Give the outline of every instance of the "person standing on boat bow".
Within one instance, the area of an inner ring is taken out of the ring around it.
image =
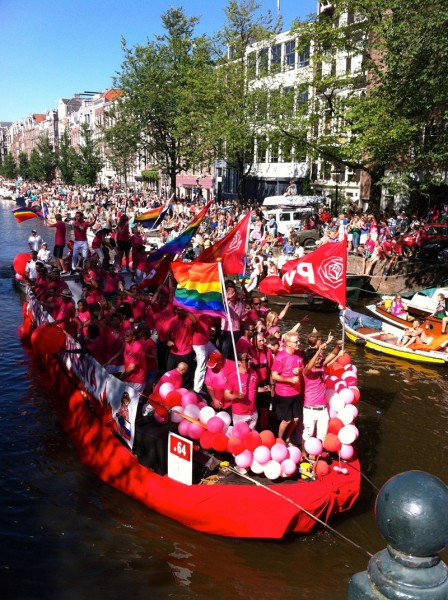
[[[76,271],[77,268],[79,255],[82,255],[83,263],[88,258],[89,252],[87,237],[87,229],[92,226],[93,226],[96,220],[96,215],[89,221],[84,221],[84,216],[81,211],[77,211],[75,215],[74,225],[73,223],[75,241],[74,243],[72,261],[72,271]]]

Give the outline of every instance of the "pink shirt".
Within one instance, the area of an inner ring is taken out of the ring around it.
[[[251,341],[252,340],[250,340],[244,336],[241,336],[236,343],[236,351],[239,352],[247,352],[251,354],[253,350],[253,345]]]
[[[210,338],[210,328],[213,321],[212,317],[205,315],[201,315],[197,317],[197,320],[193,327],[193,345],[205,345],[209,342]]]
[[[253,370],[249,370],[248,373],[240,374],[242,392],[244,393],[244,398],[233,400],[231,404],[233,413],[237,415],[252,415],[256,410],[257,376]],[[233,393],[238,393],[240,389],[237,373],[235,372],[229,376],[227,387],[228,390]]]
[[[289,354],[286,350],[282,350],[275,356],[272,368],[272,372],[277,372],[280,376],[289,378],[297,376],[292,369],[301,368],[304,366],[303,359],[296,354]],[[275,391],[277,395],[285,397],[292,396],[300,393],[301,387],[300,376],[299,380],[296,384],[275,382]]]
[[[219,371],[208,367],[205,378],[205,385],[208,387],[213,388],[214,395],[217,401],[224,401],[224,393],[225,389],[228,389],[228,381],[231,375],[236,372],[236,362],[231,360],[226,359],[224,366]],[[224,402],[224,409],[230,406],[232,402]]]
[[[86,221],[75,221],[74,228],[74,235],[75,241],[87,241],[87,230],[90,224]]]
[[[304,407],[317,406],[326,406],[326,386],[323,379],[324,371],[323,367],[319,368],[312,368],[308,375],[303,374],[304,384]]]
[[[153,394],[158,393],[159,390],[162,384],[168,382],[173,385],[175,389],[180,389],[183,385],[183,378],[177,369],[173,369],[173,370],[166,372],[159,380],[154,389]]]
[[[161,341],[167,341],[168,337],[168,333],[171,321],[175,315],[174,310],[172,305],[168,305],[161,310],[156,306],[158,305],[153,305],[154,321],[156,330],[158,334],[158,339]]]
[[[136,369],[131,373],[127,375],[125,380],[134,383],[144,383],[146,376],[146,356],[142,344],[138,341],[134,341],[132,344],[126,343],[124,351],[124,365],[125,369],[132,364],[136,365]]]
[[[58,221],[55,223],[50,225],[50,227],[52,227],[56,228],[55,241],[55,245],[60,245],[64,246],[65,244],[66,230],[66,224],[62,221]]]
[[[176,355],[182,355],[189,354],[193,350],[192,346],[193,336],[193,322],[187,317],[181,319],[176,316],[170,321],[168,333],[168,340],[173,340],[174,345],[170,346],[170,353]]]

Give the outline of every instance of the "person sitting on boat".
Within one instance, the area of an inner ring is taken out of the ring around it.
[[[432,338],[427,337],[424,329],[423,329],[421,321],[417,319],[415,319],[412,324],[412,327],[404,330],[404,335],[402,339],[396,344],[400,346],[407,347],[415,343],[427,344]]]
[[[291,179],[289,184],[284,194],[285,197],[298,195],[297,194],[297,187],[294,179]]]
[[[124,371],[120,374],[119,378],[135,390],[139,395],[144,393],[146,377],[146,358],[143,346],[137,337],[135,328],[132,327],[125,332],[124,363]]]
[[[279,426],[278,437],[285,440],[288,444],[301,416],[302,409],[301,382],[301,374],[303,367],[303,360],[298,353],[300,341],[297,332],[288,332],[284,337],[284,348],[275,356],[272,367],[272,379],[275,384],[275,410],[277,418],[280,422]]]
[[[51,264],[51,260],[52,258],[50,250],[48,249],[48,245],[46,242],[42,242],[42,244],[37,256],[39,261],[40,259],[46,266],[50,266]]]
[[[440,293],[437,297],[437,305],[435,310],[431,315],[441,319],[442,319],[441,333],[443,336],[446,332],[446,328],[448,323],[448,298],[446,298],[444,294]]]
[[[402,300],[402,298],[398,293],[392,301],[390,307],[386,310],[395,316],[402,318],[407,320],[408,315],[406,307]]]
[[[224,398],[227,402],[231,401],[231,408],[233,424],[242,421],[246,422],[253,431],[257,423],[258,415],[256,405],[256,397],[258,386],[257,375],[250,365],[250,358],[248,352],[243,352],[237,352],[237,363],[238,373],[234,372],[230,374],[227,382],[227,386],[224,393]]]

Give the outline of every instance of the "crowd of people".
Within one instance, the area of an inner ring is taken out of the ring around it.
[[[127,196],[105,190],[55,189],[28,189],[20,191],[30,204],[37,201],[46,207],[47,225],[56,231],[53,254],[45,241],[33,229],[28,241],[31,254],[25,277],[52,318],[80,343],[82,350],[89,353],[113,375],[123,380],[145,398],[165,381],[175,381],[204,396],[215,409],[229,411],[234,423],[242,420],[261,431],[270,425],[286,443],[316,435],[322,437],[328,417],[325,395],[324,368],[338,357],[342,342],[336,342],[328,355],[323,351],[333,342],[331,337],[324,342],[315,328],[301,345],[299,333],[300,323],[282,334],[279,324],[288,312],[288,304],[280,314],[266,308],[257,292],[258,283],[265,275],[278,273],[285,261],[302,256],[304,251],[294,230],[280,232],[274,218],[266,216],[255,202],[246,204],[233,200],[213,204],[191,244],[184,252],[184,259],[190,260],[227,233],[250,209],[253,215],[248,258],[251,272],[246,286],[228,278],[224,287],[231,320],[194,314],[173,303],[175,281],[171,275],[158,287],[143,287],[139,285],[145,274],[145,265],[149,254],[147,233],[134,219],[146,210],[163,205],[169,199],[138,192]],[[404,215],[360,215],[351,210],[333,219],[324,204],[304,220],[303,228],[320,230],[319,245],[348,237],[348,252],[361,253],[367,273],[376,260],[387,259],[386,269],[393,270],[401,256],[400,246],[403,233],[421,223]],[[159,225],[160,241],[164,243],[184,229],[206,202],[200,193],[188,200],[170,197],[170,210]],[[82,294],[76,305],[63,275],[77,272],[82,282]],[[132,272],[132,283],[126,287],[123,273]],[[90,230],[93,234],[90,245],[87,237]]]

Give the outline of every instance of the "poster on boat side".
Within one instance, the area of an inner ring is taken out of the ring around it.
[[[193,480],[193,445],[192,441],[172,432],[169,434],[168,445],[168,477],[186,485],[192,486]]]

